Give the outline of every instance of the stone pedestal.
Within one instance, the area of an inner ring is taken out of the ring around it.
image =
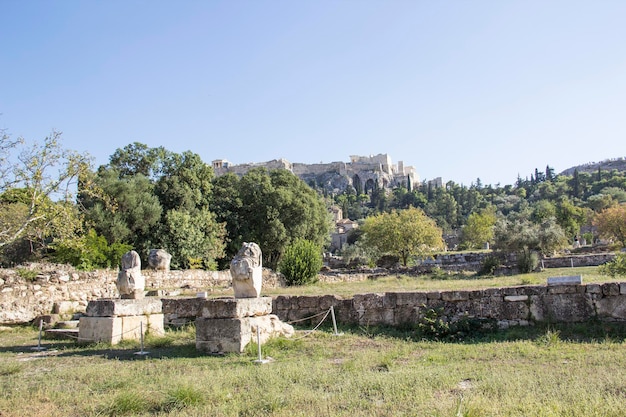
[[[236,298],[205,300],[199,311],[199,315],[196,319],[196,349],[208,353],[241,353],[250,342],[256,342],[257,326],[262,344],[273,336],[291,336],[294,332],[293,327],[280,321],[277,316],[270,314],[272,309],[272,297],[261,297],[257,298]]]
[[[90,301],[86,310],[86,316],[80,318],[79,327],[79,343],[105,342],[112,344],[116,344],[123,340],[140,340],[141,333],[152,332],[159,334],[164,334],[164,317],[162,313],[162,304],[160,299],[151,299],[147,298],[142,300],[119,299],[97,300]]]

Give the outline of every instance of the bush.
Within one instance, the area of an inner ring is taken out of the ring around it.
[[[487,275],[493,275],[497,269],[501,267],[501,262],[498,256],[490,255],[484,259],[482,263],[481,268],[478,272],[478,275],[484,276]]]
[[[531,251],[518,252],[517,265],[521,273],[528,273],[534,271],[538,267],[539,263],[539,257],[537,252]]]
[[[116,243],[109,245],[105,238],[99,235],[92,229],[85,235],[77,239],[60,241],[52,245],[54,252],[52,257],[55,262],[66,263],[83,270],[89,270],[99,268],[113,268],[120,264],[122,255],[132,249],[131,245]]]
[[[303,239],[298,239],[289,246],[288,246],[279,265],[279,270],[285,277],[288,286],[311,284],[317,280],[317,275],[323,265],[321,248],[313,242]]]
[[[619,253],[614,260],[600,266],[599,272],[604,275],[608,275],[612,277],[621,276],[626,276],[626,253]]]

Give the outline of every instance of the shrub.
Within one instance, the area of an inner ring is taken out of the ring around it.
[[[604,275],[608,275],[612,277],[615,277],[619,275],[626,276],[626,253],[619,253],[615,259],[605,264],[600,266],[599,272]]]
[[[488,328],[487,323],[483,323],[479,320],[470,318],[466,316],[454,321],[449,321],[445,316],[443,308],[427,308],[418,321],[416,327],[418,336],[424,339],[429,339],[439,341],[456,341],[463,340],[471,335],[476,335]]]
[[[303,239],[297,239],[287,248],[279,265],[279,270],[285,277],[288,286],[309,284],[317,281],[317,275],[323,265],[321,249],[318,245],[311,241]]]
[[[536,251],[524,251],[518,253],[517,263],[520,273],[528,273],[534,271],[538,267],[539,263],[539,257]]]
[[[85,235],[80,238],[58,242],[52,245],[54,252],[52,256],[53,260],[60,263],[67,263],[79,269],[87,270],[99,268],[110,268],[118,266],[120,263],[122,255],[132,249],[131,245],[116,243],[109,245],[105,238],[99,235],[92,229]]]
[[[501,267],[501,263],[500,258],[494,255],[490,255],[484,259],[482,263],[481,268],[478,272],[478,275],[493,275],[496,270]]]

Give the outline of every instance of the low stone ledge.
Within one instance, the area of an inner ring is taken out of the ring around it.
[[[214,319],[239,318],[261,316],[270,314],[272,311],[272,297],[259,297],[257,298],[226,298],[203,300],[201,311],[201,317],[205,318]]]
[[[162,303],[161,299],[146,298],[142,299],[109,299],[93,300],[88,303],[86,310],[86,316],[91,317],[119,317],[158,314],[162,314]]]
[[[529,297],[528,295],[510,295],[504,297],[504,301],[511,302],[517,302],[526,301],[530,298]]]
[[[547,286],[556,285],[578,285],[582,284],[582,275],[576,275],[572,276],[568,276],[550,277],[547,280]]]

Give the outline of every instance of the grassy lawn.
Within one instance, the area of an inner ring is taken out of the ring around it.
[[[347,283],[319,283],[304,287],[294,287],[267,289],[263,289],[263,295],[317,295],[332,294],[344,296],[350,296],[357,293],[367,293],[401,291],[419,291],[481,289],[495,287],[507,287],[525,285],[545,285],[548,277],[575,275],[582,275],[584,283],[598,283],[614,281],[626,281],[625,277],[613,279],[607,276],[598,274],[598,267],[578,267],[576,268],[554,268],[546,269],[541,272],[510,276],[488,277],[480,277],[473,274],[451,274],[441,273],[433,276],[425,275],[416,277],[403,275],[396,275],[380,277],[359,282]]]
[[[256,365],[257,347],[252,345],[243,355],[205,356],[196,352],[194,328],[167,332],[165,337],[149,337],[145,346],[150,355],[140,356],[137,342],[127,342],[113,347],[103,344],[77,346],[71,341],[44,340],[45,352],[31,350],[37,343],[37,330],[27,327],[0,330],[0,416],[352,416],[625,416],[626,410],[626,324],[590,323],[574,325],[515,328],[490,334],[475,334],[458,343],[423,340],[415,330],[354,327],[339,329],[344,335],[334,336],[329,326],[310,334],[301,328],[293,339],[275,339],[262,347],[264,358],[272,358],[269,364]],[[544,283],[547,276],[566,275],[551,269],[548,274],[486,279],[456,277],[440,280],[430,278],[390,277],[354,284],[337,284],[312,287],[304,291],[349,295],[355,292],[471,288]],[[594,269],[579,268],[585,282],[606,281],[606,277],[593,277]]]

